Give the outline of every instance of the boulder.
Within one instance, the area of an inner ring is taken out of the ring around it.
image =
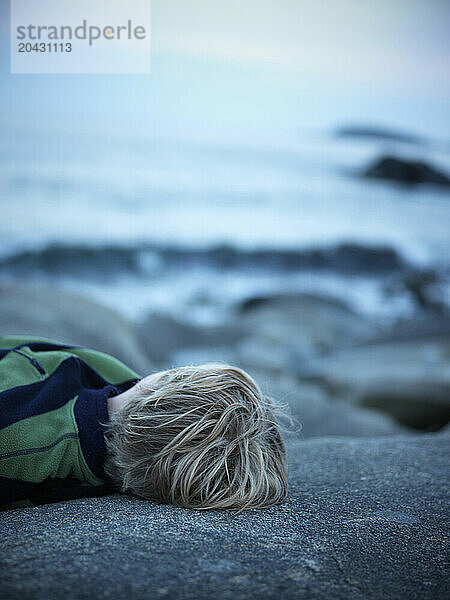
[[[373,384],[361,392],[358,401],[360,406],[375,408],[393,416],[399,422],[413,428],[431,431],[438,430],[450,421],[450,381],[419,380],[418,379],[414,382],[403,382],[396,380],[386,380]]]
[[[441,433],[363,439],[333,438],[292,442],[289,446],[290,474],[289,501],[277,507],[233,515],[222,511],[200,512],[152,503],[129,496],[115,495],[9,511],[1,515],[0,595],[9,600],[112,598],[116,600],[146,600],[150,598],[166,598],[172,600],[245,600],[249,598],[295,600],[299,599],[372,600],[447,600],[449,592],[447,563],[449,538],[447,496],[450,435]]]
[[[241,306],[237,321],[239,326],[250,334],[237,346],[238,355],[241,362],[249,367],[264,368],[269,370],[291,372],[296,370],[296,366],[311,357],[323,354],[340,347],[344,347],[370,338],[379,331],[378,327],[355,313],[342,302],[314,294],[292,294],[249,299]]]
[[[86,298],[47,287],[37,286],[2,285],[0,287],[0,334],[5,335],[25,335],[48,338],[64,343],[78,345],[106,352],[121,360],[142,375],[152,371],[155,367],[138,340],[131,325],[122,317],[113,310]]]
[[[450,418],[450,335],[444,334],[382,342],[340,350],[328,356],[310,361],[307,365],[299,364],[297,374],[306,381],[315,381],[335,396],[360,405],[373,407],[392,415],[400,422],[416,428],[435,430],[446,424]]]
[[[281,423],[285,425],[287,434],[291,431],[297,432],[302,439],[325,436],[341,436],[364,437],[383,436],[410,432],[411,430],[397,422],[389,415],[373,409],[351,405],[346,402],[332,398],[322,389],[316,385],[310,383],[300,382],[285,377],[278,380],[266,376],[262,373],[250,372],[265,394],[287,406],[287,417],[281,418]],[[294,420],[291,424],[289,417]]]
[[[386,156],[378,159],[366,169],[362,173],[363,177],[374,179],[379,179],[399,182],[403,184],[414,185],[426,183],[447,187],[450,187],[450,178],[444,173],[422,161],[413,161],[390,156]]]
[[[447,295],[447,275],[443,276],[433,269],[408,269],[400,274],[391,278],[385,286],[385,291],[388,295],[397,292],[407,292],[417,308],[426,314],[435,314],[442,318],[449,312],[445,299]]]
[[[137,331],[142,344],[149,356],[155,361],[159,363],[173,362],[173,358],[182,350],[199,348],[204,352],[205,349],[218,347],[222,349],[234,344],[243,335],[243,331],[232,326],[202,326],[182,321],[166,314],[153,312],[149,314],[137,327]]]

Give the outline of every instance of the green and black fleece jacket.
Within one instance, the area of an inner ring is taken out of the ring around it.
[[[21,337],[0,337],[0,509],[24,507],[74,498],[99,495],[110,492],[112,487],[103,470],[106,453],[103,424],[108,422],[107,399],[128,389],[140,379],[135,372],[113,357],[97,351],[61,344],[45,339],[29,339]]]

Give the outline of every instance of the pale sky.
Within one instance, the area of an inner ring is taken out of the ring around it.
[[[450,102],[450,0],[152,0],[152,74],[148,76],[18,76],[8,75],[8,2],[0,0],[2,37],[1,86],[6,119],[27,117],[31,101],[69,118],[81,111],[96,120],[109,112],[126,115],[140,123],[144,119],[172,123],[213,126],[222,121],[226,127],[242,128],[243,123],[257,129],[270,119],[281,127],[327,127],[336,121],[369,120],[450,136],[449,106]]]
[[[419,82],[437,90],[445,88],[449,92],[450,46],[450,1],[443,0],[245,0],[152,0],[153,23],[152,27],[154,51],[186,54],[210,60],[219,60],[271,66],[290,70],[297,74],[308,73],[363,85],[372,84],[395,86],[402,84],[418,86]]]

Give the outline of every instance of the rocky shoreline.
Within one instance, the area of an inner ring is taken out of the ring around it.
[[[351,435],[380,435],[418,430],[435,432],[450,421],[450,317],[424,312],[412,320],[394,325],[371,321],[348,308],[343,302],[312,294],[299,294],[259,297],[237,304],[226,326],[202,326],[178,320],[169,315],[153,312],[139,322],[130,322],[114,311],[86,298],[51,288],[4,285],[0,286],[0,330],[5,334],[35,335],[101,350],[114,355],[142,374],[182,364],[217,361],[236,364],[253,374],[267,394],[287,401],[294,416],[303,425],[302,436],[309,437],[326,434]]]
[[[0,558],[0,594],[7,599],[155,598],[183,599],[310,598],[443,600],[449,596],[445,571],[449,531],[445,521],[450,441],[450,323],[446,316],[423,312],[412,321],[395,325],[370,321],[336,300],[307,293],[250,299],[235,306],[227,326],[198,326],[154,311],[135,324],[94,301],[55,289],[2,284],[0,288],[0,331],[5,334],[29,334],[87,346],[114,354],[142,374],[180,364],[218,360],[237,364],[251,373],[266,393],[287,404],[295,424],[286,434],[289,462],[289,501],[279,507],[232,516],[218,511],[203,513],[149,503],[121,494],[3,512],[0,517],[2,552]]]

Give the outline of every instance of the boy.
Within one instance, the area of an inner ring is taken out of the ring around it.
[[[72,498],[105,494],[116,489],[153,500],[201,510],[261,508],[281,503],[287,494],[286,456],[285,447],[273,414],[274,404],[263,396],[257,385],[244,371],[228,365],[214,364],[177,368],[155,373],[141,380],[136,373],[114,358],[97,351],[59,344],[48,340],[16,337],[0,337],[0,509],[30,506]]]

